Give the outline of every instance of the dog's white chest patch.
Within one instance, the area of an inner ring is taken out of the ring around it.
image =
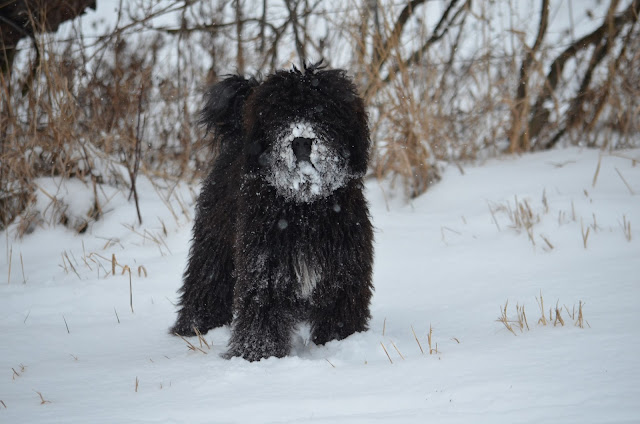
[[[320,274],[318,270],[307,262],[303,256],[299,255],[296,260],[294,267],[299,286],[299,290],[301,297],[305,299],[309,297],[315,288],[320,278]]]

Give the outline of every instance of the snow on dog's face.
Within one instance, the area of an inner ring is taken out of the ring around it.
[[[327,196],[345,184],[349,176],[346,166],[346,160],[330,147],[320,130],[314,127],[311,123],[303,121],[296,121],[281,130],[266,157],[270,170],[265,177],[281,196],[299,202],[308,202]]]
[[[261,176],[275,189],[277,194],[295,203],[310,202],[327,197],[354,178],[361,177],[366,171],[369,143],[367,123],[363,103],[350,80],[340,71],[322,70],[314,66],[303,71],[278,71],[254,90],[245,107],[246,154],[250,173]]]

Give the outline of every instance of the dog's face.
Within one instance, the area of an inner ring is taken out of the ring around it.
[[[245,105],[245,127],[246,141],[245,152],[250,172],[258,174],[274,187],[278,195],[296,203],[311,202],[328,196],[352,179],[361,177],[366,172],[369,144],[369,136],[363,102],[357,94],[355,87],[342,71],[318,69],[312,66],[304,71],[280,71],[269,77],[252,92]]]

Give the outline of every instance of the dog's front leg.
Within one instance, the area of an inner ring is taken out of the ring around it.
[[[232,331],[227,358],[238,356],[250,361],[255,361],[273,356],[278,357],[285,357],[290,351],[292,331],[297,321],[296,304],[296,297],[292,291],[292,277],[281,263],[275,270],[265,266],[261,263],[256,266],[243,267],[239,272],[236,287],[234,307],[234,317],[232,323]],[[261,258],[254,258],[256,262]]]
[[[322,278],[316,287],[311,298],[309,318],[312,332],[311,337],[315,345],[321,345],[333,340],[341,340],[356,332],[362,332],[367,330],[370,317],[369,305],[373,293],[372,276],[372,251],[370,243],[370,226],[363,226],[363,231],[359,233],[352,239],[353,244],[344,246],[341,252],[336,251],[331,260],[324,266]]]

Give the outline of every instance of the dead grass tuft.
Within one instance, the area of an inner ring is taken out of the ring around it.
[[[520,330],[520,333],[530,330],[525,310],[525,306],[516,304],[516,314],[515,318],[510,318],[508,308],[508,300],[503,307],[500,307],[500,315],[497,320],[503,324],[508,331],[517,336],[515,329]],[[549,308],[548,318],[546,314],[542,292],[540,292],[540,296],[535,298],[540,311],[540,317],[537,323],[541,326],[546,326],[552,322],[554,327],[558,325],[564,327],[566,322],[562,315],[562,308],[557,300],[555,308]],[[571,312],[565,304],[564,308],[573,321],[576,327],[583,328],[585,322],[583,312],[584,303],[580,299],[577,313],[574,306]]]
[[[536,244],[534,236],[534,226],[540,222],[540,215],[534,212],[528,200],[519,201],[517,196],[514,196],[514,202],[512,206],[508,201],[502,204],[489,203],[489,209],[495,224],[500,229],[495,214],[499,212],[507,216],[510,222],[510,227],[519,232],[525,231],[531,243],[535,246]],[[548,205],[546,197],[546,193],[543,192],[543,209],[548,211]],[[549,240],[544,240],[550,248],[553,248]]]

